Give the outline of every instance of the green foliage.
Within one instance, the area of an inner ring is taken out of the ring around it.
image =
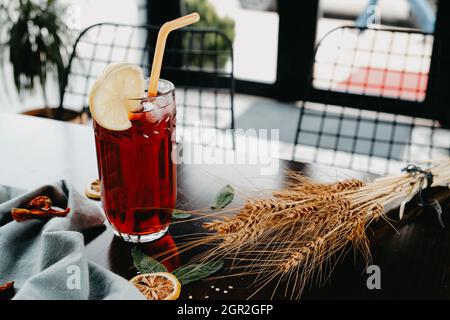
[[[235,194],[235,190],[234,189],[231,185],[227,184],[226,186],[222,188],[216,196],[216,197],[211,207],[211,209],[216,210],[221,209],[227,206],[233,199]]]
[[[9,60],[13,67],[13,72],[15,85],[19,93],[24,90],[29,90],[34,88],[36,79],[38,79],[43,90],[44,99],[46,99],[45,86],[48,74],[56,72],[60,88],[62,84],[65,64],[65,60],[68,56],[66,49],[70,33],[68,28],[61,18],[64,9],[56,3],[56,0],[50,0],[38,2],[30,0],[1,0],[0,10],[2,11],[1,17],[2,17],[1,25],[4,29],[2,33],[6,38],[6,45],[3,50],[9,48]],[[3,56],[1,63],[5,63]]]
[[[132,253],[133,263],[137,270],[142,273],[167,272],[167,270],[165,266],[156,260],[149,256],[148,256],[140,250],[138,248],[134,247],[131,253]]]
[[[200,264],[190,264],[179,268],[173,271],[173,273],[178,279],[182,285],[183,285],[206,278],[210,275],[215,273],[222,269],[224,265],[224,260],[218,261],[210,261]]]
[[[193,215],[191,214],[186,212],[182,212],[177,210],[174,210],[174,211],[171,218],[175,220],[182,220],[190,218]]]
[[[199,264],[189,264],[172,271],[172,274],[176,276],[182,285],[192,282],[200,280],[207,277],[212,274],[217,272],[222,269],[224,265],[224,260],[218,261],[210,261]],[[164,265],[153,258],[148,256],[136,247],[135,246],[132,250],[133,263],[137,270],[142,274],[160,272],[169,272]]]
[[[198,12],[200,15],[200,21],[193,26],[198,27],[216,28],[222,32],[233,42],[235,37],[235,24],[234,20],[228,17],[219,17],[213,5],[206,0],[183,0],[185,13]],[[203,50],[218,51],[224,51],[230,48],[223,37],[217,37],[213,34],[206,34],[203,40]],[[217,66],[217,68],[223,68],[228,61],[229,55],[225,53],[218,55],[216,62],[214,57],[210,55],[203,55],[203,67],[208,67]],[[201,47],[200,43],[201,38],[198,34],[190,44],[190,39],[185,39],[184,47],[191,47],[195,50],[199,50]],[[200,57],[197,55],[192,55],[189,58],[190,65],[200,67]]]

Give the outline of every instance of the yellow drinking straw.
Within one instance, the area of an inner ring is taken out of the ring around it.
[[[150,81],[148,91],[148,96],[153,97],[157,95],[157,90],[162,64],[166,41],[168,34],[172,31],[189,25],[199,21],[200,17],[198,13],[195,12],[165,23],[163,25],[160,29],[158,35],[154,55],[152,68],[150,77]]]

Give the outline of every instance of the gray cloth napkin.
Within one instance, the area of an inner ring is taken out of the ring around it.
[[[146,299],[139,291],[125,279],[87,260],[84,242],[83,232],[96,227],[101,227],[104,222],[104,217],[99,208],[77,192],[65,180],[28,192],[22,193],[18,190],[0,186],[0,284],[15,280],[16,293],[13,299],[74,299],[78,300],[91,299]],[[45,195],[51,198],[55,207],[66,208],[71,208],[71,212],[64,218],[55,217],[48,220],[30,220],[22,222],[15,222],[11,215],[11,209],[15,207],[25,207],[29,200],[39,195]]]

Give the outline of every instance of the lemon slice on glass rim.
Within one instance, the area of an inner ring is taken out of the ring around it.
[[[148,300],[175,300],[179,297],[181,289],[181,285],[177,278],[173,274],[166,272],[157,272],[155,273],[151,273],[141,274],[134,277],[130,281],[138,290],[146,296]]]
[[[90,92],[89,99],[89,103],[90,111],[95,121],[101,126],[109,130],[120,131],[128,129],[133,125],[129,119],[129,113],[139,111],[140,109],[140,101],[136,99],[143,95],[145,88],[145,84],[143,71],[139,66],[128,63],[115,63],[107,66],[95,82]]]

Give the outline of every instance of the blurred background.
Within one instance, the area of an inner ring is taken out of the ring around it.
[[[446,1],[428,0],[316,0],[294,1],[272,0],[53,0],[47,1],[5,0],[1,2],[0,54],[2,78],[0,88],[0,112],[24,113],[89,124],[90,120],[86,101],[89,88],[97,75],[109,62],[125,60],[140,64],[149,71],[157,27],[168,20],[193,11],[199,11],[203,19],[194,29],[175,34],[167,46],[163,76],[173,81],[179,89],[177,93],[179,128],[200,127],[209,128],[214,139],[199,142],[236,148],[236,136],[218,140],[225,129],[280,129],[280,158],[315,162],[380,173],[395,172],[406,162],[448,155],[450,149],[448,99],[448,78],[450,51],[446,32],[450,19],[450,10]],[[178,135],[189,136],[180,129]]]

